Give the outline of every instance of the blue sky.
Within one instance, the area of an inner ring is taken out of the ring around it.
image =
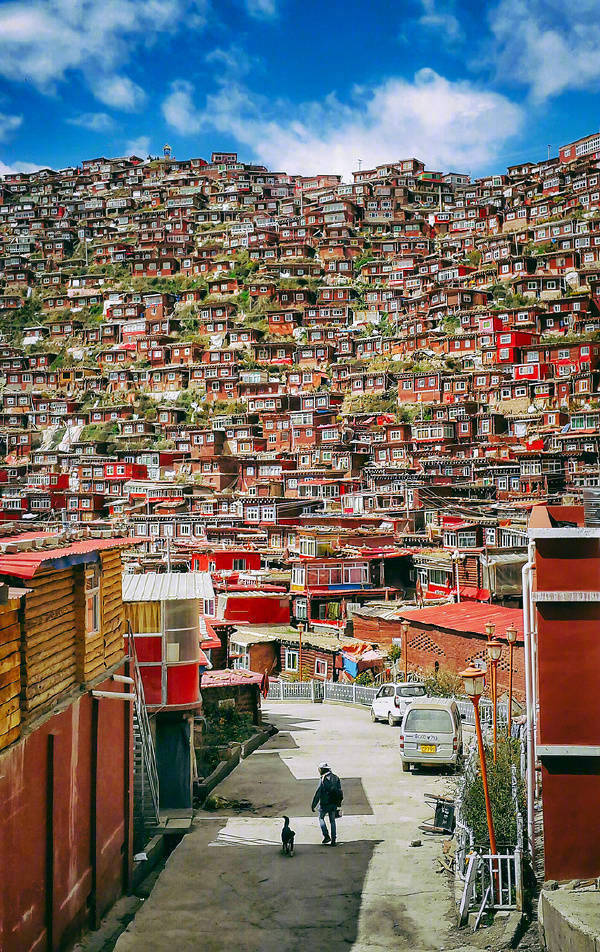
[[[352,169],[414,155],[436,169],[485,173],[522,160],[543,158],[550,143],[554,155],[562,143],[596,130],[600,122],[600,0],[494,0],[488,3],[469,0],[362,0],[37,0],[0,2],[0,171],[44,165],[63,167],[96,155],[157,154],[168,141],[176,157],[208,156],[212,150],[237,150],[241,158],[291,172],[338,172],[348,177]]]

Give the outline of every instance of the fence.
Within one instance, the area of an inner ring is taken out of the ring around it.
[[[270,680],[267,701],[303,700],[314,701],[326,700],[352,703],[367,707],[370,706],[379,688],[339,682],[319,681],[290,682],[283,680]]]
[[[267,701],[288,701],[301,700],[316,701],[325,700],[343,702],[369,707],[380,688],[375,687],[327,681],[314,681],[293,682],[281,680],[270,680]],[[475,725],[473,704],[469,700],[455,699],[464,723],[473,726]],[[492,703],[484,699],[480,703],[480,714],[483,727],[489,727],[492,723]],[[498,726],[506,726],[508,717],[507,703],[498,703]]]
[[[462,812],[462,801],[460,789],[456,791],[455,804],[456,829],[455,875],[462,884],[462,893],[459,905],[459,924],[465,924],[471,911],[476,913],[476,928],[485,910],[523,910],[523,820],[519,807],[517,791],[517,767],[512,766],[512,795],[517,827],[517,846],[506,848],[502,853],[494,854],[476,849],[473,833],[464,822]],[[478,749],[474,738],[467,751],[465,759],[465,774],[467,778],[478,770]]]

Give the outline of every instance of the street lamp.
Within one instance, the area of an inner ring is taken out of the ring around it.
[[[508,737],[510,740],[511,734],[512,708],[513,678],[513,652],[517,637],[517,631],[514,625],[511,624],[506,630],[506,637],[509,647],[509,686],[508,709],[508,726],[507,724]]]
[[[304,627],[305,626],[301,623],[298,624],[299,648],[299,679],[301,683],[303,679],[302,667],[303,663],[303,651],[302,638]]]
[[[502,652],[502,643],[493,638],[487,642],[487,653],[488,659],[491,665],[491,675],[493,726],[493,752],[494,764],[497,760],[497,668]],[[494,625],[489,625],[485,627],[494,630]]]
[[[403,620],[401,624],[402,634],[403,632],[404,662],[404,681],[406,682],[408,679],[408,666],[407,668],[408,660],[407,654],[408,648],[408,639],[409,623],[407,620]]]
[[[487,822],[490,845],[490,852],[493,856],[497,853],[495,835],[489,795],[485,754],[479,712],[479,702],[485,686],[485,671],[472,665],[459,674],[464,679],[465,692],[470,698],[473,704],[475,715],[475,723],[479,752],[482,781],[485,801]]]

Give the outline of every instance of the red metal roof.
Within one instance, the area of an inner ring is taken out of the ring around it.
[[[59,563],[63,560],[74,563],[88,561],[85,557],[97,551],[118,547],[133,546],[140,540],[133,537],[119,537],[108,539],[88,539],[51,549],[0,554],[0,575],[4,575],[27,579],[32,579],[42,564],[49,563]],[[16,537],[5,540],[12,542],[18,542],[20,537]],[[40,538],[45,536],[41,533]]]
[[[523,613],[521,609],[514,609],[492,604],[487,604],[471,602],[425,608],[413,611],[408,611],[400,616],[411,622],[430,625],[455,631],[468,632],[485,635],[486,631],[485,627],[488,621],[496,625],[495,637],[503,638],[507,627],[511,624],[517,629],[519,640],[523,638],[524,632]]]

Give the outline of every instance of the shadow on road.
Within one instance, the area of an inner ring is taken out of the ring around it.
[[[279,817],[285,815],[296,817],[311,816],[311,802],[318,783],[317,778],[305,780],[296,779],[277,751],[245,760],[243,770],[237,770],[221,783],[215,792],[219,797],[250,801],[255,812],[265,817]],[[344,796],[343,809],[344,815],[372,815],[373,811],[360,778],[343,777],[342,781]],[[231,815],[232,809],[212,810],[210,815],[223,816]]]
[[[276,711],[278,710],[272,708],[263,712],[263,718],[266,723],[271,723],[276,726],[279,730],[288,731],[295,731],[315,730],[320,723],[318,718],[300,716]],[[303,727],[304,724],[308,724],[317,725],[314,727]],[[305,706],[310,709],[309,705]]]
[[[278,847],[252,847],[227,843],[221,848],[226,852],[227,868],[216,877],[211,877],[211,902],[214,918],[210,935],[203,934],[202,952],[220,952],[224,949],[247,950],[254,952],[294,952],[311,948],[318,952],[336,952],[349,949],[356,939],[363,885],[377,841],[357,841],[333,849],[317,845],[300,845],[294,857],[284,857]],[[214,855],[218,847],[209,850]]]
[[[299,749],[299,746],[290,733],[281,730],[279,733],[272,736],[260,749],[260,751],[277,750],[284,750]]]

